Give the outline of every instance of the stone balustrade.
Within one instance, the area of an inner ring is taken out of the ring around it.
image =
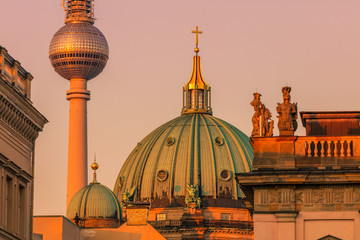
[[[0,46],[0,78],[7,82],[9,84],[19,93],[24,97],[30,101],[31,95],[31,83],[33,76],[22,67],[20,62],[11,57],[8,53],[6,49]]]
[[[264,169],[268,168],[275,169],[312,168],[316,168],[320,169],[330,167],[335,169],[344,168],[358,168],[360,165],[360,136],[291,136],[287,137],[263,137],[261,138],[253,137],[252,142],[254,149],[254,154],[255,158],[253,164],[253,169]]]
[[[332,137],[326,136],[328,137],[299,137],[296,144],[303,144],[304,150],[304,156],[307,157],[350,157],[354,156],[354,136],[346,137]]]

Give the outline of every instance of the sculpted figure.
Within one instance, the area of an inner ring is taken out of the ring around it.
[[[129,206],[129,202],[134,202],[134,198],[137,191],[137,186],[134,187],[133,186],[130,190],[126,190],[123,194],[122,192],[122,201],[120,203],[122,207],[124,207]]]
[[[263,136],[273,136],[273,132],[274,122],[275,121],[271,120],[272,116],[271,112],[263,105],[264,107],[264,112],[262,116],[264,116],[263,119],[264,119]]]
[[[200,208],[200,205],[201,201],[199,196],[198,195],[198,186],[196,185],[192,185],[188,184],[187,189],[188,195],[185,200],[186,207],[191,208]]]
[[[297,128],[297,122],[296,120],[298,116],[297,115],[297,103],[292,103],[290,102],[291,98],[290,93],[292,88],[287,86],[282,88],[283,96],[283,103],[278,103],[277,109],[279,121],[278,122],[278,126],[280,134],[280,136],[293,136]]]
[[[261,94],[257,93],[253,93],[254,98],[250,104],[253,106],[255,112],[254,113],[252,118],[253,130],[251,135],[252,137],[256,136],[260,136],[260,106],[261,102],[260,100]]]
[[[270,136],[274,135],[273,134],[273,127],[274,123],[271,119],[272,115],[270,112],[260,100],[261,94],[257,93],[253,93],[254,98],[253,100],[250,104],[254,107],[254,114],[252,118],[253,129],[251,137]]]

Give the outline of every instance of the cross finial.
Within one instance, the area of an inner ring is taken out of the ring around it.
[[[196,56],[197,55],[199,51],[198,44],[198,34],[202,34],[203,32],[198,30],[198,26],[197,25],[195,30],[192,30],[192,33],[195,33],[196,37],[196,42],[195,40],[196,46],[197,47],[193,50],[196,52]]]

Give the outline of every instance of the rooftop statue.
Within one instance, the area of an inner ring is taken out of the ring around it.
[[[273,130],[274,122],[275,121],[271,120],[272,115],[271,113],[265,106],[261,101],[261,94],[259,93],[254,93],[254,98],[252,102],[250,103],[254,108],[255,113],[254,114],[252,118],[253,129],[251,137],[272,136],[273,134]]]
[[[122,201],[120,203],[123,208],[127,208],[126,207],[131,205],[131,202],[134,202],[134,198],[137,191],[137,186],[135,186],[130,189],[131,190],[127,190],[121,195],[123,195],[122,197]]]
[[[283,103],[278,103],[277,109],[279,121],[278,120],[278,125],[280,136],[293,136],[297,128],[297,123],[296,119],[298,118],[297,113],[297,103],[292,103],[290,102],[291,98],[290,94],[291,90],[291,87],[286,86],[282,88],[283,98]]]
[[[195,185],[188,184],[187,191],[188,194],[185,200],[186,206],[186,207],[191,208],[200,208],[200,205],[201,201],[198,192],[198,187],[199,186]]]

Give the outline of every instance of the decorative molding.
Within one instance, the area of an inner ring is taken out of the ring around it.
[[[33,143],[38,136],[40,130],[41,132],[41,129],[37,126],[21,112],[13,105],[2,96],[0,94],[0,119],[13,129],[28,141]]]
[[[17,165],[12,161],[8,160],[4,160],[7,162],[0,162],[0,168],[1,170],[1,166],[5,171],[5,172],[14,176],[15,176],[20,179],[25,183],[32,181],[33,177],[34,176],[32,176]]]
[[[298,210],[305,208],[314,209],[328,208],[330,206],[336,205],[341,208],[359,210],[360,206],[358,206],[360,202],[360,185],[353,184],[347,187],[342,185],[329,187],[325,187],[312,186],[312,188],[303,187],[295,189],[282,187],[263,189],[255,189],[254,207],[256,212],[277,211],[281,211],[292,208],[296,208]]]

